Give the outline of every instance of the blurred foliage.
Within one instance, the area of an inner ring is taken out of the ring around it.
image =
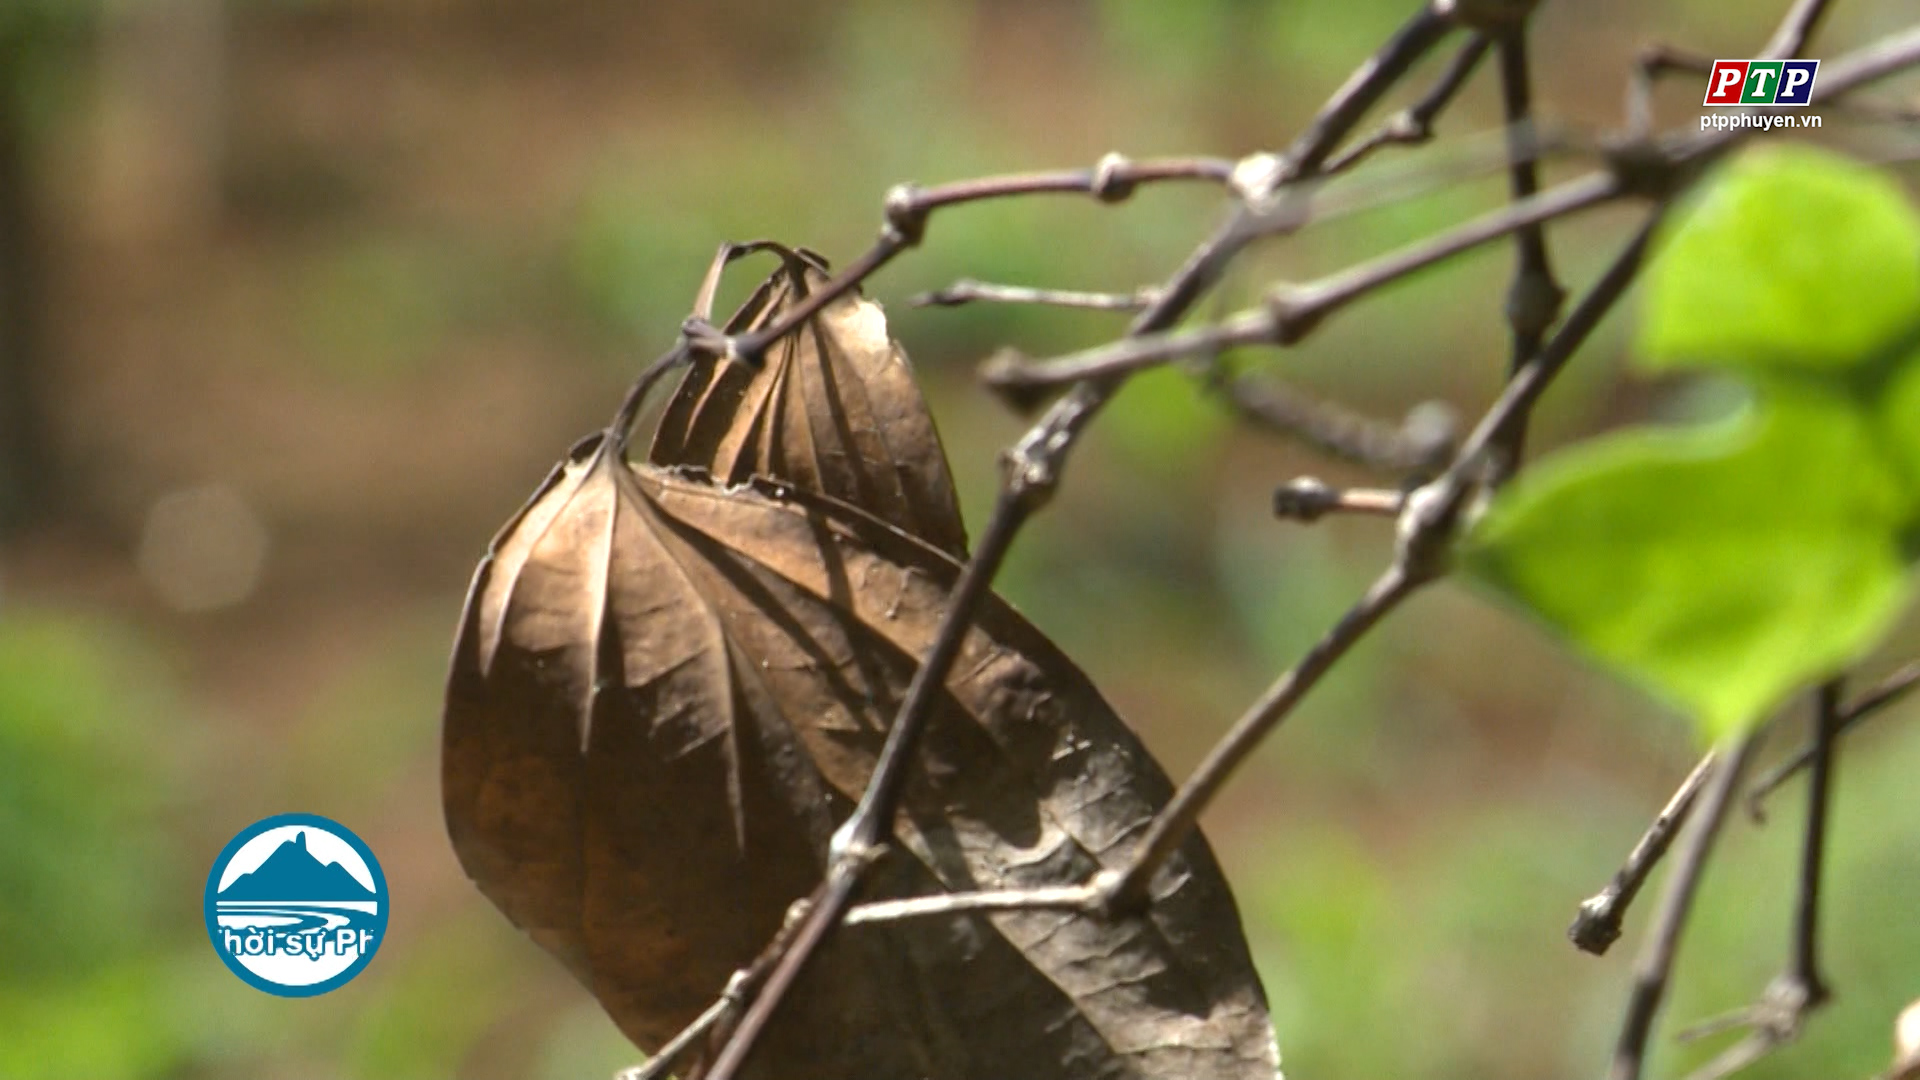
[[[462,880],[439,823],[436,721],[447,646],[473,559],[571,437],[603,419],[630,376],[668,343],[720,242],[773,235],[848,262],[872,240],[889,185],[1091,163],[1102,154],[1236,153],[1283,142],[1411,9],[1407,1],[802,4],[773,21],[751,4],[448,4],[312,0],[228,3],[210,99],[169,93],[185,75],[137,32],[143,1],[0,0],[0,34],[28,44],[9,73],[36,130],[40,202],[56,257],[58,427],[76,463],[66,523],[0,548],[0,1076],[10,1080],[582,1079],[636,1060],[591,1002]],[[1249,764],[1208,821],[1258,950],[1291,1074],[1498,1080],[1594,1070],[1616,1029],[1637,927],[1605,962],[1575,954],[1561,935],[1578,899],[1599,887],[1690,761],[1661,709],[1563,657],[1532,628],[1456,589],[1438,589],[1366,642]],[[1363,479],[1234,422],[1193,370],[1138,378],[1092,428],[1055,501],[1017,545],[999,587],[1080,662],[1177,775],[1361,592],[1392,543],[1380,521],[1279,524],[1267,514],[1273,487],[1301,473]],[[1126,316],[1018,308],[912,309],[904,300],[962,277],[1096,290],[1159,281],[1220,218],[1215,191],[1143,190],[1121,207],[1062,197],[952,210],[870,286],[924,375],[976,535],[1019,418],[970,384],[971,366],[1002,345],[1041,357],[1110,338]],[[1883,1067],[1891,1016],[1920,992],[1920,816],[1909,792],[1920,743],[1908,708],[1849,738],[1841,770],[1826,939],[1836,996],[1798,1046],[1749,1075],[1859,1077]],[[396,898],[389,939],[363,978],[318,1000],[276,1000],[235,981],[204,942],[201,877],[226,838],[260,816],[315,811],[352,824],[380,854]],[[1422,398],[1483,407],[1504,365],[1507,248],[1491,248],[1341,312],[1298,348],[1222,358],[1393,421]],[[1784,959],[1799,795],[1789,788],[1764,831],[1733,825],[1686,943],[1672,1018],[1684,1022],[1751,1001]],[[1656,38],[1735,56],[1764,38],[1777,5],[1545,4],[1533,38],[1547,114],[1611,124],[1633,47]],[[245,494],[273,536],[260,590],[230,610],[171,612],[133,566],[147,506],[171,489],[213,480]],[[1273,280],[1308,280],[1499,204],[1505,180],[1493,173],[1337,219],[1250,255],[1197,318],[1253,302]],[[1617,378],[1626,315],[1609,320],[1549,397],[1537,437],[1543,448],[1648,415],[1725,411],[1711,387],[1651,388]],[[1456,165],[1483,159],[1500,112],[1488,64],[1444,123],[1432,153]],[[1625,218],[1600,213],[1554,231],[1562,280],[1578,288],[1618,245]],[[1834,49],[1912,19],[1899,0],[1836,4]],[[1388,150],[1351,180],[1360,205],[1381,175],[1421,177],[1415,158]],[[1662,1044],[1655,1071],[1672,1076],[1714,1049]],[[1698,97],[1688,84],[1663,115],[1690,124]],[[736,298],[764,267],[747,264],[722,294]],[[1907,626],[1888,655],[1920,649],[1920,627]]]
[[[1741,155],[1685,211],[1649,271],[1647,312],[1638,363],[1646,371],[1699,369],[1741,376],[1757,389],[1750,407],[1720,422],[1675,430],[1648,427],[1617,432],[1550,456],[1502,493],[1465,543],[1466,564],[1477,576],[1599,661],[1692,712],[1708,741],[1747,730],[1798,689],[1852,667],[1871,651],[1910,602],[1910,544],[1920,513],[1911,463],[1913,384],[1920,384],[1920,217],[1892,178],[1852,161],[1808,149],[1770,149]]]

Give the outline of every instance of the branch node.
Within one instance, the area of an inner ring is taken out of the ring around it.
[[[1125,170],[1130,169],[1132,163],[1123,155],[1117,152],[1109,152],[1098,161],[1094,168],[1090,189],[1090,194],[1103,203],[1117,203],[1129,199],[1136,189],[1136,181],[1120,174]]]
[[[1144,913],[1152,902],[1146,886],[1145,874],[1131,874],[1122,868],[1108,868],[1098,872],[1088,884],[1093,898],[1093,907],[1101,916],[1109,918],[1133,916]]]
[[[1520,273],[1515,276],[1507,299],[1506,314],[1515,335],[1537,343],[1558,318],[1567,293],[1548,273]],[[1518,357],[1516,362],[1524,362],[1525,357]]]
[[[1604,955],[1622,934],[1622,910],[1616,902],[1619,896],[1618,892],[1610,889],[1581,902],[1576,918],[1567,931],[1569,940],[1582,951],[1597,956]]]
[[[1326,306],[1314,303],[1304,290],[1283,284],[1271,290],[1263,303],[1271,324],[1271,339],[1278,345],[1291,346],[1309,334],[1326,314]]]
[[[1425,583],[1443,576],[1450,567],[1450,539],[1458,522],[1465,494],[1455,482],[1444,477],[1412,490],[1405,498],[1396,528],[1396,566],[1412,583]]]
[[[1235,163],[1229,181],[1229,188],[1244,202],[1255,207],[1263,206],[1272,200],[1286,174],[1286,160],[1280,155],[1264,151],[1248,155]]]
[[[887,190],[883,203],[884,231],[887,240],[904,247],[917,246],[923,238],[929,213],[928,207],[921,201],[922,189],[913,183],[900,183]]]
[[[1300,477],[1288,482],[1275,491],[1273,498],[1273,512],[1278,517],[1299,520],[1306,523],[1315,522],[1340,504],[1340,491],[1316,477]]]

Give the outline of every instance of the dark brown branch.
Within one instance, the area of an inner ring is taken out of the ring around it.
[[[1333,402],[1318,399],[1271,379],[1242,376],[1229,378],[1216,373],[1208,378],[1209,386],[1227,400],[1237,415],[1259,427],[1299,441],[1333,457],[1393,475],[1433,474],[1451,460],[1459,439],[1459,419],[1452,407],[1440,401],[1423,402],[1411,409],[1399,425],[1389,425]]]
[[[1618,937],[1626,910],[1646,878],[1665,853],[1674,831],[1684,822],[1700,784],[1715,755],[1711,751],[1703,757],[1664,808],[1607,887],[1581,905],[1580,911],[1568,935],[1583,950],[1600,955]],[[1835,739],[1903,698],[1920,684],[1920,660],[1905,665],[1840,709],[1833,733]],[[1811,743],[1764,775],[1749,788],[1746,798],[1746,810],[1754,821],[1764,821],[1763,801],[1788,779],[1812,763],[1817,748]]]
[[[1848,733],[1858,724],[1879,714],[1908,695],[1920,682],[1920,660],[1904,665],[1842,709],[1836,735]],[[1768,796],[1788,779],[1812,763],[1816,747],[1810,744],[1755,782],[1747,796],[1748,814],[1757,820],[1764,820],[1764,803]]]
[[[1283,226],[1289,215],[1264,205],[1279,195],[1283,212],[1290,183],[1313,173],[1377,98],[1446,32],[1447,18],[1425,8],[1341,89],[1275,170],[1264,172],[1234,167],[1228,183],[1250,205],[1194,252],[1128,330],[1135,337],[1164,331],[1216,283],[1228,264],[1260,230],[1262,219]],[[1394,566],[1351,616],[1371,625],[1370,604],[1385,610],[1437,567],[1486,438],[1534,402],[1571,351],[1630,281],[1646,239],[1644,231],[1587,298],[1601,301],[1583,324],[1583,301],[1541,353],[1523,366],[1446,476],[1412,500],[1402,518],[1402,544]],[[893,798],[869,793],[859,814],[837,835],[835,862],[773,972],[715,1061],[707,1080],[731,1080],[784,993],[851,904],[861,871],[891,830]],[[1006,539],[984,544],[962,575],[962,588],[976,576],[983,592],[1018,527],[1051,495],[1071,446],[1124,378],[1118,373],[1079,383],[1006,456],[1006,481],[987,535]],[[1113,170],[1097,170],[1086,188],[1027,182],[1010,191],[982,182],[930,190],[899,188],[887,198],[887,226],[877,244],[832,282],[789,313],[786,324],[723,342],[725,354],[751,361],[773,340],[921,239],[928,210],[955,202],[1032,191],[1087,190],[1102,198],[1124,198],[1129,185],[1111,181]],[[1144,896],[1144,882],[1191,827],[1193,817],[1241,755],[1228,754],[1176,796],[1126,870],[1094,882],[1109,900]],[[1736,141],[1737,132],[1688,139],[1616,160],[1607,176],[1610,187],[1623,186],[1665,200],[1687,180],[1686,169]],[[1919,31],[1834,62],[1839,71],[1815,92],[1818,100],[1914,63],[1920,52]],[[973,602],[957,595],[944,614],[933,649],[914,681],[938,687],[973,616]],[[903,771],[912,754],[912,735],[925,719],[904,701],[872,785],[897,793],[900,781],[886,779],[888,763]],[[1365,291],[1365,280],[1336,275],[1308,300],[1331,309]],[[690,327],[697,344],[711,339]],[[923,715],[931,694],[917,698]]]
[[[716,1058],[705,1080],[732,1080],[788,988],[853,901],[858,876],[882,838],[890,834],[905,771],[937,687],[943,685],[977,606],[1024,522],[1050,498],[1072,443],[1120,384],[1112,379],[1080,386],[1066,396],[1005,456],[1003,488],[981,544],[967,563],[930,648],[897,712],[880,760],[856,812],[835,836],[835,860],[789,949]],[[1371,104],[1444,34],[1445,22],[1425,8],[1374,57],[1361,66],[1296,144],[1287,171],[1295,177],[1312,172]],[[1247,241],[1239,224],[1248,213],[1243,206],[1223,229],[1197,248],[1129,329],[1131,336],[1158,332],[1176,322],[1217,280]],[[817,307],[849,289],[921,235],[926,210],[898,188],[888,199],[888,224],[876,246],[840,278],[808,299]],[[777,325],[761,336],[759,349],[792,327]],[[785,322],[795,325],[812,313],[801,303]],[[736,355],[754,355],[737,341],[728,351]],[[1124,197],[1125,188],[1113,188],[1114,197]],[[1098,195],[1113,186],[1102,182]],[[1235,183],[1243,199],[1250,194]]]
[[[1397,560],[1311,649],[1305,656],[1261,696],[1222,738],[1156,818],[1124,869],[1104,872],[1095,881],[1109,910],[1133,910],[1146,903],[1150,878],[1187,839],[1202,812],[1249,754],[1285,719],[1334,664],[1425,581]]]
[[[1516,264],[1505,307],[1511,334],[1509,371],[1517,371],[1537,351],[1548,329],[1559,316],[1566,294],[1553,275],[1543,226],[1537,222],[1514,232]],[[1525,130],[1531,124],[1531,86],[1524,24],[1503,36],[1499,45],[1503,105],[1509,133]],[[1537,164],[1519,139],[1509,136],[1509,183],[1512,202],[1519,203],[1533,197],[1539,189]],[[1524,449],[1526,423],[1522,419],[1504,428],[1493,460],[1492,483],[1501,482],[1517,468]]]
[[[1573,180],[1524,201],[1496,210],[1446,233],[1413,244],[1307,284],[1275,288],[1262,306],[1234,314],[1213,325],[1165,335],[1134,337],[1059,358],[1035,362],[1001,358],[981,371],[982,378],[996,388],[1031,389],[1127,374],[1179,358],[1253,344],[1290,344],[1300,339],[1328,315],[1356,299],[1429,266],[1542,221],[1569,214],[1621,197],[1625,192],[1611,173],[1602,171]]]
[[[1609,1080],[1640,1080],[1652,1028],[1665,994],[1681,938],[1706,861],[1723,825],[1730,801],[1760,735],[1757,731],[1738,739],[1713,767],[1699,810],[1685,832],[1674,873],[1667,883],[1652,932],[1637,963],[1622,1030],[1613,1056]]]
[[[1372,58],[1358,67],[1289,147],[1282,182],[1321,173],[1339,144],[1386,92],[1453,28],[1447,16],[1436,10],[1439,5],[1423,5]]]
[[[737,996],[730,987],[728,994],[724,994],[641,1066],[624,1070],[616,1074],[614,1080],[665,1080],[678,1061],[738,1006]]]
[[[815,315],[822,308],[858,286],[897,255],[922,241],[929,216],[937,210],[966,203],[1040,194],[1086,194],[1108,203],[1127,200],[1140,185],[1174,181],[1201,181],[1230,186],[1236,181],[1238,163],[1216,158],[1181,158],[1135,162],[1117,154],[1109,154],[1092,168],[1021,174],[965,180],[924,188],[908,184],[898,185],[884,198],[884,225],[874,245],[850,266],[791,309],[781,320],[756,332],[726,340],[723,352],[730,358],[757,365],[767,347]]]
[[[1716,753],[1709,751],[1692,769],[1631,851],[1626,860],[1606,887],[1580,905],[1579,912],[1567,934],[1578,948],[1595,955],[1603,955],[1620,936],[1625,913],[1687,819],[1699,793],[1716,762]]]
[[[1829,8],[1831,0],[1797,0],[1761,53],[1761,57],[1768,59],[1787,59],[1800,56]]]
[[[1112,904],[1138,903],[1151,876],[1192,830],[1202,810],[1251,751],[1288,715],[1304,693],[1382,617],[1423,584],[1442,573],[1473,463],[1509,411],[1529,405],[1619,299],[1636,275],[1652,229],[1650,220],[1617,258],[1539,354],[1517,374],[1444,476],[1409,498],[1400,520],[1400,540],[1394,562],[1362,599],[1301,661],[1256,702],[1199,766],[1159,816],[1125,870],[1105,875],[1099,885]]]
[[[1770,983],[1757,1004],[1682,1034],[1686,1039],[1734,1027],[1748,1027],[1750,1033],[1693,1074],[1690,1080],[1714,1080],[1729,1075],[1798,1040],[1811,1013],[1830,999],[1830,993],[1818,970],[1818,916],[1835,742],[1840,716],[1841,682],[1834,679],[1814,691],[1810,723],[1816,755],[1812,770],[1790,952],[1785,970]]]
[[[1335,176],[1355,166],[1381,148],[1390,145],[1408,146],[1424,144],[1433,138],[1435,122],[1464,86],[1490,47],[1491,41],[1485,34],[1474,34],[1453,56],[1439,79],[1414,103],[1392,115],[1378,129],[1328,160],[1321,173]]]

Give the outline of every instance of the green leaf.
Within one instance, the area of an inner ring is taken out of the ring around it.
[[[1641,366],[1653,370],[1717,367],[1747,371],[1795,369],[1834,373],[1868,364],[1910,340],[1920,328],[1920,218],[1894,179],[1863,165],[1804,146],[1779,146],[1751,152],[1736,159],[1691,208],[1649,270],[1639,355]]]
[[[1883,442],[1906,482],[1916,514],[1920,516],[1920,350],[1902,359],[1881,389],[1876,404],[1876,419]]]
[[[1462,549],[1463,565],[1480,580],[1530,610],[1584,652],[1694,714],[1714,739],[1745,728],[1802,685],[1835,674],[1873,645],[1903,608],[1910,589],[1898,540],[1909,498],[1883,454],[1868,420],[1849,396],[1801,387],[1776,387],[1753,408],[1723,423],[1685,430],[1640,429],[1605,437],[1547,459],[1515,483],[1476,525]]]

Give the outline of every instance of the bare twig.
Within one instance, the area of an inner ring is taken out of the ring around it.
[[[1180,358],[1252,344],[1289,344],[1298,340],[1328,315],[1354,300],[1429,266],[1532,225],[1622,197],[1627,192],[1610,171],[1592,173],[1483,216],[1439,236],[1426,239],[1310,283],[1276,288],[1261,306],[1237,312],[1212,325],[1174,333],[1135,337],[1054,359],[1035,362],[1003,357],[984,368],[982,378],[997,387],[1028,388],[1058,385],[1130,373]]]
[[[910,919],[989,911],[1073,910],[1093,912],[1097,909],[1100,897],[1096,889],[1085,885],[967,892],[873,902],[857,905],[850,909],[843,920],[843,925],[876,924]]]
[[[1818,970],[1818,915],[1835,743],[1840,714],[1841,682],[1833,679],[1814,692],[1811,722],[1814,755],[1790,952],[1787,968],[1768,985],[1760,1001],[1725,1020],[1706,1025],[1706,1031],[1746,1026],[1750,1033],[1693,1074],[1692,1080],[1716,1080],[1742,1069],[1798,1039],[1810,1014],[1830,999],[1830,993]],[[1696,1028],[1682,1038],[1698,1037],[1704,1030]]]
[[[1568,935],[1583,950],[1600,955],[1619,936],[1625,912],[1649,874],[1665,854],[1673,833],[1683,824],[1714,755],[1710,750],[1682,783],[1607,887],[1583,903]],[[1901,699],[1920,684],[1920,660],[1903,666],[1841,708],[1832,733],[1834,740]],[[1817,747],[1811,743],[1752,783],[1745,798],[1746,811],[1754,821],[1764,821],[1764,800],[1783,783],[1813,762]]]
[[[1273,500],[1274,513],[1277,517],[1310,523],[1332,512],[1345,512],[1383,516],[1396,516],[1404,509],[1407,493],[1400,490],[1335,488],[1316,478],[1302,477],[1289,482],[1276,491]]]
[[[1432,474],[1451,460],[1459,439],[1459,417],[1445,402],[1431,401],[1414,406],[1397,427],[1363,415],[1332,402],[1321,400],[1273,380],[1246,376],[1227,378],[1215,369],[1207,380],[1211,388],[1225,397],[1239,416],[1261,427],[1297,440],[1334,457],[1383,472],[1395,474]]]
[[[1623,1025],[1612,1060],[1609,1080],[1638,1080],[1642,1073],[1651,1030],[1664,996],[1701,873],[1726,817],[1727,808],[1761,732],[1757,731],[1738,738],[1710,769],[1711,773],[1699,810],[1685,832],[1677,864],[1663,894],[1652,932],[1638,961]]]
[[[853,289],[902,252],[921,243],[930,216],[936,210],[972,202],[1041,194],[1085,194],[1107,203],[1125,201],[1140,185],[1176,181],[1200,181],[1233,187],[1240,177],[1238,163],[1224,159],[1188,158],[1135,161],[1110,153],[1092,168],[1021,174],[958,181],[926,188],[905,184],[894,187],[884,199],[884,224],[877,240],[867,252],[771,325],[752,333],[726,339],[724,352],[731,358],[757,364],[767,347],[815,315],[820,309]]]
[[[1765,59],[1785,59],[1800,56],[1829,8],[1830,0],[1797,0],[1760,54]]]
[[[1490,39],[1484,34],[1474,34],[1453,56],[1439,79],[1414,103],[1390,116],[1379,128],[1328,160],[1322,170],[1323,175],[1335,175],[1354,167],[1377,150],[1388,145],[1419,145],[1432,140],[1434,122],[1451,103],[1468,80],[1490,47]]]
[[[1112,202],[1127,196],[1136,184],[1168,178],[1225,183],[1243,203],[1231,220],[1192,253],[1129,327],[1129,337],[1161,335],[1216,283],[1237,254],[1257,237],[1298,227],[1298,182],[1313,176],[1379,96],[1446,33],[1454,6],[1436,4],[1422,10],[1347,82],[1283,157],[1259,156],[1232,164],[1211,160],[1152,168],[1110,158],[1094,170],[972,181],[929,189],[898,187],[887,198],[886,226],[874,247],[774,326],[735,338],[690,324],[687,346],[753,362],[774,341],[921,239],[930,211],[960,202],[1042,192],[1081,192]],[[934,690],[943,683],[979,600],[1020,527],[1050,498],[1072,446],[1131,370],[1123,366],[1079,381],[1006,455],[1003,489],[980,549],[963,572],[931,648],[902,703],[870,785],[853,818],[835,836],[833,863],[761,989],[715,1059],[707,1080],[731,1080],[794,979],[852,905],[862,872],[887,842],[901,786]],[[1144,882],[1190,830],[1195,816],[1258,738],[1279,721],[1317,675],[1321,650],[1337,658],[1376,621],[1442,565],[1444,547],[1490,443],[1508,424],[1518,423],[1571,353],[1632,279],[1647,240],[1644,228],[1549,342],[1524,363],[1443,476],[1407,501],[1396,563],[1321,645],[1249,714],[1160,816],[1124,871],[1104,873],[1091,884],[1108,904],[1145,896]],[[1285,290],[1269,303],[1290,336],[1307,331],[1311,320],[1419,267],[1568,211],[1564,202],[1585,205],[1631,193],[1663,204],[1705,161],[1738,141],[1742,132],[1722,132],[1622,148],[1598,178],[1550,189],[1463,229],[1323,280],[1305,290]],[[1814,98],[1828,99],[1920,60],[1920,30],[1834,61]]]
[[[1517,371],[1538,349],[1548,329],[1559,316],[1566,294],[1553,275],[1543,226],[1536,222],[1514,231],[1516,264],[1505,307],[1511,333],[1510,371]],[[1499,43],[1502,98],[1509,133],[1523,130],[1531,121],[1531,85],[1524,23],[1502,36]],[[1510,136],[1509,155],[1510,161],[1509,180],[1512,202],[1519,203],[1535,196],[1539,189],[1537,165],[1518,138]],[[1526,425],[1522,419],[1503,428],[1492,464],[1491,481],[1498,484],[1517,468],[1524,448]]]
[[[1346,655],[1374,626],[1425,582],[1398,559],[1312,648],[1309,652],[1258,699],[1208,755],[1156,818],[1124,869],[1103,872],[1095,879],[1109,910],[1131,910],[1143,906],[1149,896],[1147,885],[1162,864],[1186,841],[1201,813],[1241,763],[1339,659]]]
[[[977,302],[1028,304],[1101,311],[1140,311],[1150,306],[1156,297],[1150,288],[1122,294],[1039,288],[982,282],[969,279],[961,279],[942,289],[912,297],[908,302],[915,306],[956,306]]]
[[[1857,725],[1903,699],[1920,684],[1920,660],[1904,665],[1843,708],[1835,734],[1840,735],[1849,732]],[[1747,796],[1747,812],[1757,820],[1764,820],[1764,803],[1768,796],[1788,779],[1812,763],[1816,747],[1809,744],[1755,782]]]
[[[1596,283],[1546,346],[1518,372],[1444,475],[1408,500],[1400,520],[1400,541],[1393,564],[1323,638],[1249,709],[1175,794],[1123,870],[1102,875],[1101,886],[1112,907],[1136,904],[1146,895],[1146,885],[1162,863],[1184,842],[1206,805],[1252,750],[1287,716],[1309,688],[1389,611],[1444,570],[1448,548],[1468,486],[1472,466],[1510,411],[1529,405],[1623,294],[1636,274],[1653,226],[1651,219]]]
[[[1567,935],[1578,948],[1595,955],[1603,955],[1620,935],[1625,913],[1685,822],[1706,779],[1714,767],[1716,754],[1710,751],[1695,765],[1631,851],[1625,862],[1605,888],[1581,903],[1578,914]]]
[[[728,993],[721,996],[698,1017],[642,1065],[616,1073],[614,1080],[664,1080],[678,1061],[739,1005],[731,987]]]
[[[718,1055],[705,1080],[732,1080],[789,986],[851,904],[860,871],[890,831],[908,763],[938,687],[943,685],[975,610],[1022,525],[1051,495],[1073,441],[1119,386],[1117,378],[1082,385],[1066,396],[1005,456],[1003,488],[981,544],[969,560],[945,610],[933,644],[910,685],[855,815],[834,835],[834,860],[791,946]],[[1366,109],[1445,33],[1446,19],[1425,7],[1342,87],[1295,145],[1278,177],[1262,179],[1260,197],[1270,195],[1274,184],[1313,172]],[[1225,228],[1198,247],[1128,330],[1133,336],[1161,331],[1178,319],[1213,285],[1248,239],[1239,224],[1248,213],[1243,206]],[[888,198],[887,225],[878,243],[839,279],[809,297],[809,303],[847,290],[920,237],[930,205],[897,188]],[[804,302],[755,341],[732,343],[728,353],[750,357],[811,314]],[[1094,176],[1087,184],[1099,196],[1122,197],[1128,189]],[[1235,170],[1236,189],[1244,199],[1256,194],[1244,189]]]

